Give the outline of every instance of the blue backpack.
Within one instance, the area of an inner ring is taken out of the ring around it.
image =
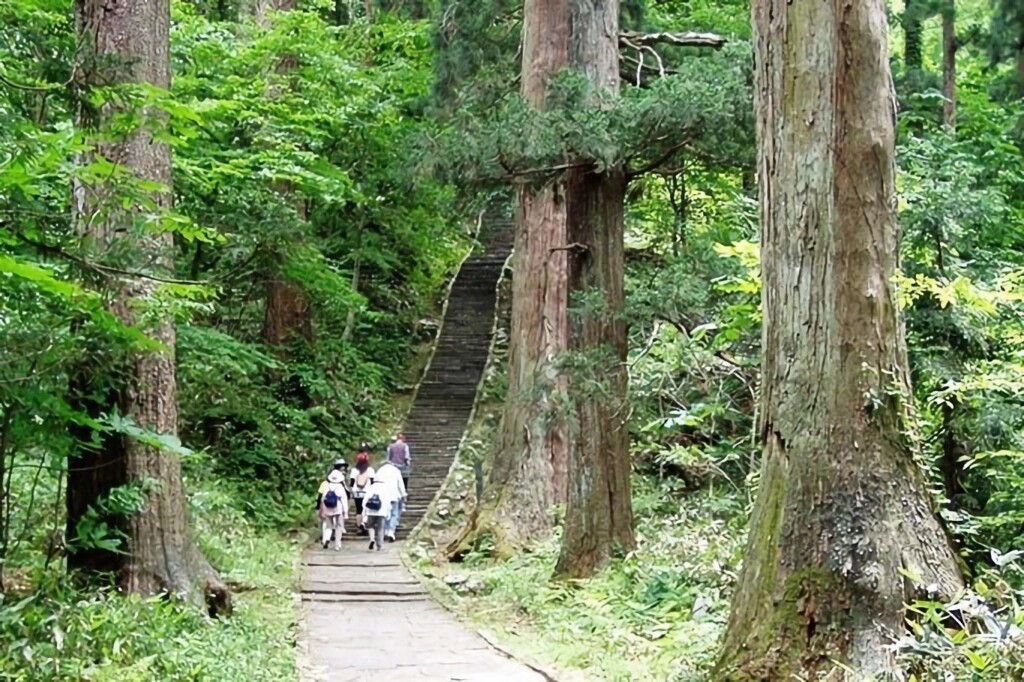
[[[366,508],[372,511],[376,511],[380,510],[382,506],[382,502],[378,494],[373,494],[364,504]]]
[[[334,508],[338,506],[339,499],[337,495],[334,490],[329,489],[324,496],[323,500],[324,504],[328,508]]]

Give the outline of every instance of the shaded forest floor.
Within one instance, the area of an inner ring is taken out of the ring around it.
[[[238,491],[214,481],[192,481],[191,502],[196,535],[203,549],[233,590],[235,611],[232,617],[214,620],[194,610],[192,606],[169,600],[120,595],[113,591],[78,591],[64,579],[34,564],[22,563],[8,584],[15,587],[0,612],[0,677],[9,680],[85,679],[94,682],[132,682],[202,680],[218,682],[295,680],[295,648],[298,617],[294,602],[295,569],[301,544],[297,533],[282,534],[273,528],[256,525],[240,509]],[[31,588],[21,593],[18,585]]]
[[[728,612],[728,600],[745,537],[748,501],[745,492],[724,484],[689,492],[672,487],[681,481],[634,475],[634,503],[638,548],[589,581],[555,581],[551,578],[560,547],[560,532],[539,539],[529,551],[505,560],[495,560],[484,543],[458,563],[448,563],[442,549],[455,537],[475,502],[473,460],[486,458],[501,404],[490,399],[481,408],[460,455],[460,461],[434,512],[408,550],[411,565],[425,577],[435,596],[466,621],[495,635],[510,651],[564,673],[566,679],[607,680],[707,680]]]
[[[483,551],[458,564],[444,564],[423,545],[414,550],[417,568],[431,580],[448,605],[468,621],[493,632],[516,653],[526,655],[565,671],[580,671],[585,679],[707,680],[728,611],[729,586],[743,537],[743,499],[713,492],[690,494],[681,499],[666,489],[649,488],[637,491],[636,506],[639,549],[589,581],[551,581],[559,547],[558,535],[539,540],[531,552],[503,561],[489,560]]]

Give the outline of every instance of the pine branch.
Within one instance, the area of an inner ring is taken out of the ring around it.
[[[689,47],[710,47],[714,49],[721,48],[726,43],[726,39],[718,34],[694,32],[666,32],[644,33],[632,31],[623,31],[619,33],[620,43],[632,48],[643,47],[650,47],[656,44],[666,44]]]
[[[660,167],[667,162],[677,153],[688,145],[689,139],[672,146],[660,156],[641,167],[627,170],[627,178],[634,178],[652,171]]]

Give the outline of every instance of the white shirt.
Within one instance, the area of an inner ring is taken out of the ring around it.
[[[355,498],[361,498],[365,496],[365,492],[369,488],[370,484],[369,482],[374,480],[375,476],[375,471],[372,467],[368,466],[365,472],[368,478],[367,489],[359,490],[356,483],[358,478],[361,474],[358,469],[352,468],[350,475],[350,487]]]
[[[390,493],[390,499],[395,500],[402,500],[406,498],[407,494],[400,470],[394,465],[389,462],[384,462],[376,472],[376,480],[388,486]]]
[[[375,482],[367,488],[364,500],[368,501],[374,495],[378,495],[381,501],[381,508],[377,510],[369,509],[364,502],[363,511],[363,515],[364,519],[370,517],[390,516],[391,510],[391,503],[395,499],[392,493],[392,486],[379,480],[375,480]]]

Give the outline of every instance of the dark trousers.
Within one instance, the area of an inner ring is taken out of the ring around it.
[[[362,516],[364,505],[364,498],[355,498],[355,504],[357,524],[359,528],[359,533],[362,535],[366,535],[366,529],[362,522]]]
[[[385,529],[387,517],[381,516],[368,516],[368,526],[371,542],[376,542],[376,549],[380,551],[384,541]]]

